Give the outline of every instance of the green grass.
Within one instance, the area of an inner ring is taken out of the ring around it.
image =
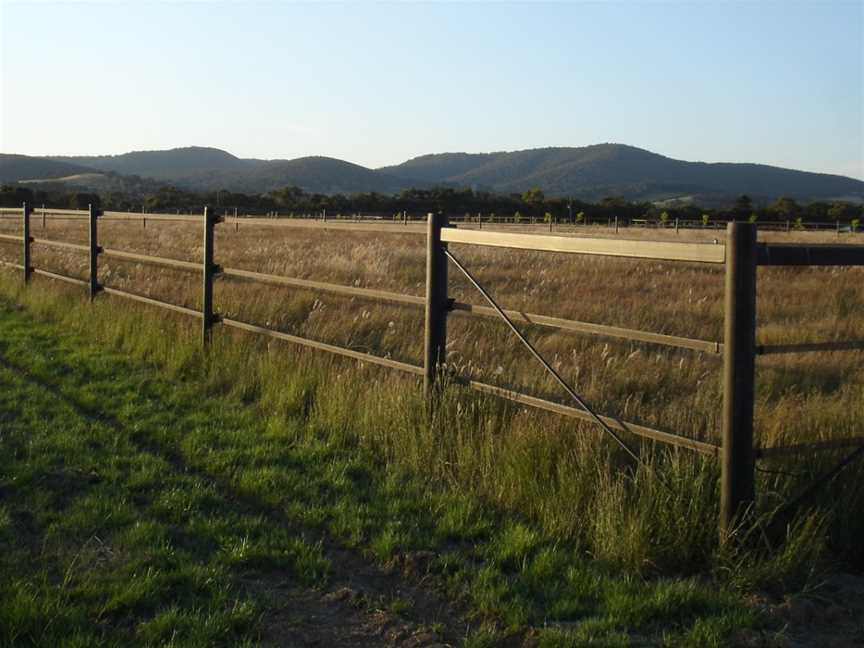
[[[366,368],[327,362],[252,338],[218,335],[208,357],[200,352],[195,328],[181,320],[106,299],[90,305],[53,287],[51,292],[4,290],[0,312],[0,592],[0,642],[6,645],[255,644],[274,602],[247,583],[277,578],[300,587],[324,587],[333,575],[327,549],[328,538],[384,564],[414,550],[433,550],[427,582],[464,606],[469,620],[465,646],[495,646],[508,636],[532,636],[541,646],[726,645],[739,629],[761,627],[765,622],[744,604],[741,589],[755,584],[789,588],[804,584],[823,547],[825,525],[814,515],[792,526],[784,551],[725,554],[716,547],[716,468],[712,462],[676,452],[650,452],[647,466],[623,470],[620,454],[595,434],[577,437],[548,418],[527,418],[520,410],[448,389],[431,418],[415,384]],[[673,488],[667,491],[652,474],[660,469]],[[398,598],[388,604],[398,614],[408,609]]]

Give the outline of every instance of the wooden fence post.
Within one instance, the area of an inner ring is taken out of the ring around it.
[[[441,242],[441,229],[448,225],[446,214],[430,213],[427,220],[426,287],[424,357],[424,388],[427,396],[431,395],[439,377],[441,366],[446,360],[446,329],[448,305],[448,287],[447,258],[445,254],[446,244]]]
[[[742,518],[753,505],[755,495],[754,486],[753,419],[755,393],[754,389],[755,357],[757,250],[755,224],[730,222],[727,226],[726,250],[725,287],[723,406],[722,427],[722,470],[720,520],[721,543],[729,540]]]
[[[221,221],[210,207],[204,207],[204,216],[203,286],[202,305],[202,343],[205,348],[209,346],[212,338],[212,326],[217,320],[213,310],[213,284],[214,278],[218,271],[218,267],[214,263],[214,225]]]
[[[42,229],[44,230],[46,227],[46,213],[45,208],[43,203],[42,212]]]
[[[98,276],[98,256],[102,250],[98,243],[97,220],[100,213],[99,209],[91,204],[88,205],[89,229],[89,294],[91,302],[99,291]]]
[[[30,217],[31,215],[29,203],[23,202],[23,262],[24,280],[25,284],[29,282],[32,272],[31,250],[32,238],[30,234]]]

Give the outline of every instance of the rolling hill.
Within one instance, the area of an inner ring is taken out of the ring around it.
[[[424,155],[393,166],[372,169],[333,158],[316,156],[285,160],[242,159],[216,148],[190,147],[159,151],[141,151],[112,156],[34,157],[0,154],[0,182],[74,178],[79,179],[97,171],[118,178],[135,176],[192,190],[222,190],[263,193],[287,186],[298,186],[307,191],[329,194],[367,192],[396,193],[405,189],[438,186],[467,187],[503,193],[521,192],[536,187],[548,195],[594,200],[615,196],[631,200],[666,200],[684,197],[710,201],[727,200],[744,193],[765,201],[784,195],[801,200],[837,200],[864,201],[864,182],[852,178],[745,163],[708,163],[677,160],[631,146],[616,144],[600,144],[575,148],[562,147],[478,154],[452,153]]]
[[[613,195],[633,199],[656,200],[689,194],[749,195],[768,197],[787,196],[805,199],[818,198],[864,198],[864,182],[842,176],[812,173],[756,164],[687,162],[668,158],[639,148],[617,144],[602,144],[577,148],[551,148],[473,155],[450,153],[422,156],[382,170],[402,177],[427,182],[479,187],[506,193],[537,187],[549,195],[570,196],[594,200]]]
[[[211,189],[219,185],[232,190],[253,193],[267,192],[287,186],[298,186],[309,192],[329,194],[366,192],[397,193],[412,183],[383,172],[374,170],[348,162],[328,157],[311,156],[289,160],[254,161],[254,165],[238,173],[223,173],[211,176],[207,181]]]
[[[203,147],[187,147],[163,151],[142,151],[113,156],[55,157],[50,160],[79,165],[96,170],[126,175],[136,175],[196,190],[213,190],[222,189],[250,193],[263,193],[287,186],[300,186],[306,191],[330,194],[375,191],[385,193],[397,192],[406,187],[406,182],[385,173],[333,158],[318,156],[312,156],[288,160],[241,159],[219,149]]]
[[[0,183],[16,183],[23,180],[57,178],[82,174],[92,173],[94,168],[69,162],[57,161],[45,158],[11,154],[0,154]]]

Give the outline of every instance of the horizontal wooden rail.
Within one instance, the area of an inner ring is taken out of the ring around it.
[[[864,349],[864,340],[854,340],[850,341],[844,341],[813,343],[807,343],[776,345],[757,345],[757,354],[762,355],[784,354],[831,351],[840,351],[859,350]]]
[[[0,234],[0,240],[16,242],[23,242],[23,235],[14,235]]]
[[[317,290],[350,296],[356,296],[388,302],[420,306],[425,305],[425,299],[421,297],[370,289],[346,286],[342,285],[261,273],[231,268],[222,268],[222,276],[238,278],[273,284]]]
[[[720,447],[714,444],[687,438],[679,435],[627,422],[622,422],[615,418],[606,416],[599,417],[610,427],[615,430],[675,446],[689,449],[706,455],[719,456]],[[484,393],[494,395],[521,404],[573,418],[593,422],[594,420],[586,411],[499,387],[472,380],[461,381],[472,389]]]
[[[864,437],[853,437],[842,439],[835,439],[817,442],[797,444],[787,446],[754,448],[755,457],[765,459],[807,453],[854,447],[864,446]]]
[[[31,213],[41,215],[46,214],[78,215],[84,217],[88,217],[90,211],[86,210],[65,209],[59,208],[48,208],[34,207]]]
[[[418,376],[423,375],[424,371],[421,367],[377,356],[311,340],[236,320],[225,318],[221,320],[223,325],[254,333],[265,335],[277,339],[342,356],[347,357],[363,362],[367,362],[413,374]]]
[[[190,262],[162,257],[159,257],[106,248],[102,250],[102,256],[144,263],[167,266],[186,270],[201,271],[204,266],[200,263]]]
[[[402,221],[392,221],[380,219],[353,222],[344,220],[313,218],[304,219],[290,218],[237,217],[225,216],[224,223],[275,227],[287,227],[326,230],[357,231],[397,234],[425,234],[426,228],[424,221],[412,221],[407,224]],[[105,211],[99,220],[139,222],[143,219],[154,222],[169,222],[198,223],[204,221],[201,215],[185,215],[121,212]]]
[[[253,225],[328,230],[370,232],[396,234],[426,234],[426,222],[413,221],[406,225],[399,221],[348,222],[316,219],[264,218],[237,218],[227,217],[226,222],[230,224],[236,222],[244,225]]]
[[[758,264],[766,266],[859,266],[864,265],[864,245],[832,245],[770,244],[759,244],[757,255]]]
[[[190,224],[197,224],[201,222],[200,219],[195,220],[191,217],[175,216],[177,217],[155,217],[151,215],[145,214],[128,218],[118,217],[100,217],[100,222],[126,223],[139,225],[144,221],[149,221],[151,224],[155,222],[160,223],[168,222]]]
[[[4,260],[0,260],[0,265],[7,267],[12,268],[19,270],[24,270],[24,265],[11,262],[9,262]]]
[[[200,311],[162,301],[110,287],[102,286],[101,291],[107,294],[123,297],[132,300],[170,310],[201,319],[202,315]]]
[[[722,343],[713,341],[701,340],[642,331],[624,328],[571,320],[504,309],[505,314],[513,321],[527,324],[531,324],[594,335],[624,339],[681,348],[715,354],[722,353]],[[498,319],[498,315],[493,308],[459,302],[455,302],[451,305],[452,310],[466,312],[474,315]]]
[[[61,274],[48,271],[43,269],[33,268],[32,271],[34,274],[76,285],[85,287],[89,286],[89,282],[85,280],[80,279]]]
[[[77,244],[53,240],[38,238],[33,238],[32,241],[35,244],[74,250],[79,251],[84,251],[89,253],[90,249],[89,245]]]
[[[40,214],[39,216],[48,220],[49,221],[70,221],[86,223],[90,220],[88,215],[79,216],[53,215],[49,213],[45,214]],[[35,217],[35,213],[30,215]]]
[[[203,216],[195,214],[162,214],[148,213],[126,212],[119,212],[105,211],[100,217],[100,221],[112,221],[116,222],[127,221],[133,223],[139,223],[144,219],[153,222],[179,222],[192,224],[203,223]]]
[[[721,264],[725,262],[725,246],[715,244],[648,241],[598,238],[572,237],[483,231],[451,228],[444,228],[441,237],[443,242],[543,251],[675,261],[685,261]]]

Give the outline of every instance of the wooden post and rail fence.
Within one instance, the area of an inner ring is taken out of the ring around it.
[[[692,450],[721,460],[721,476],[719,532],[724,541],[732,537],[739,522],[755,502],[754,469],[756,459],[838,448],[864,449],[864,436],[771,449],[754,447],[755,357],[761,354],[864,350],[864,340],[854,340],[765,346],[756,344],[757,267],[762,266],[864,266],[864,245],[765,244],[757,242],[755,223],[728,223],[724,242],[714,244],[571,237],[458,228],[442,214],[429,214],[425,222],[409,227],[393,224],[348,223],[325,219],[288,221],[290,226],[403,234],[426,234],[426,291],[423,297],[221,267],[215,262],[214,228],[225,220],[206,207],[202,217],[149,215],[152,224],[162,221],[203,222],[203,259],[198,263],[103,248],[98,239],[99,220],[130,220],[130,215],[114,212],[41,210],[43,221],[47,215],[88,220],[89,245],[35,238],[30,233],[31,208],[25,204],[18,212],[22,219],[22,236],[0,234],[0,241],[23,242],[22,265],[3,261],[2,265],[22,270],[25,284],[34,274],[83,286],[92,300],[100,291],[202,319],[202,345],[209,346],[216,323],[411,374],[423,379],[425,393],[432,399],[446,367],[447,318],[453,314],[502,319],[575,402],[576,407],[472,380],[455,380],[480,393],[491,394],[525,406],[597,424],[636,458],[621,434]],[[700,340],[502,309],[448,247],[452,245],[485,246],[559,253],[608,256],[708,264],[724,267],[725,285],[723,341]],[[525,324],[722,355],[723,377],[722,429],[720,445],[598,414],[565,382],[514,325]],[[214,309],[213,284],[218,277],[348,295],[425,309],[423,366],[419,366],[305,338],[242,321],[223,317]],[[197,310],[102,285],[98,281],[99,256],[202,273],[202,309]],[[33,244],[79,251],[89,255],[89,277],[84,280],[33,267],[31,248]],[[490,305],[457,302],[448,296],[448,267],[451,263],[464,274]]]

